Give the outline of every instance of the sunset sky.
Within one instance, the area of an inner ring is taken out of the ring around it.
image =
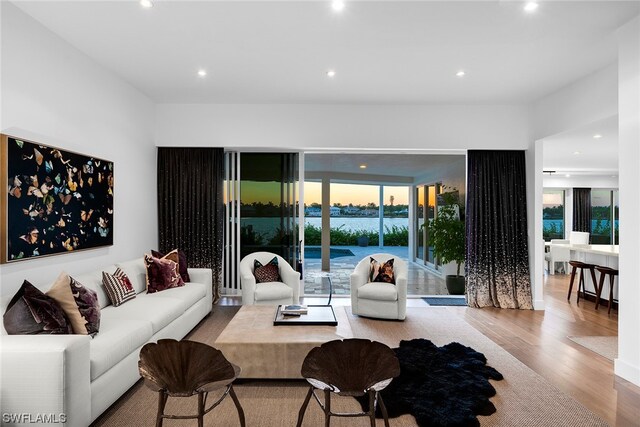
[[[355,205],[365,205],[371,202],[379,204],[379,186],[375,185],[334,184],[331,184],[331,204],[339,203],[343,205],[347,205],[351,203]],[[280,199],[280,183],[272,182],[251,182],[243,181],[241,188],[243,203],[261,202],[265,204],[271,202],[278,205]],[[394,205],[408,205],[409,187],[405,186],[384,186],[384,202],[386,205],[390,204],[390,196],[394,195]],[[321,183],[317,182],[305,182],[305,198],[304,202],[308,205],[312,203],[321,203]]]

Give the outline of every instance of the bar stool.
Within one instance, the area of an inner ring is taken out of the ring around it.
[[[591,272],[592,282],[596,288],[596,293],[598,293],[596,277],[595,272],[596,265],[592,264],[585,263],[578,261],[568,261],[572,268],[569,289],[567,300],[570,300],[570,298],[577,269],[580,269],[580,273],[577,294],[577,303],[579,303],[580,297],[580,288],[582,288],[583,296],[586,300],[586,295],[584,281],[584,270],[587,269]]]
[[[613,290],[615,281],[615,277],[619,274],[618,270],[609,267],[601,266],[596,266],[596,270],[600,273],[600,278],[599,285],[597,291],[596,302],[595,309],[597,310],[599,306],[601,293],[603,288],[605,277],[607,275],[609,275],[609,282],[610,288],[609,292],[608,313],[609,315],[611,310],[613,298]]]

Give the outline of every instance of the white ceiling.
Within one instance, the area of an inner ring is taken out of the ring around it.
[[[402,154],[381,153],[375,154],[335,153],[321,154],[305,154],[305,173],[326,172],[333,174],[346,174],[403,177],[415,179],[429,173],[429,171],[442,169],[455,162],[465,161],[464,154],[458,155]],[[366,169],[359,168],[362,164],[367,165]]]
[[[568,172],[574,175],[598,175],[609,176],[618,174],[618,115],[601,120],[571,131],[545,138],[543,142],[543,169],[555,171],[560,175]],[[603,136],[598,139],[592,137],[597,134]]]
[[[524,14],[522,1],[346,1],[346,9],[340,14],[333,13],[329,1],[156,1],[153,9],[143,9],[136,0],[126,1],[18,1],[17,6],[103,65],[112,70],[158,103],[388,103],[520,103],[533,101],[616,61],[615,29],[639,13],[640,3],[636,1],[594,1],[542,2],[535,14]],[[195,73],[201,66],[209,72],[205,79],[198,78]],[[331,67],[338,73],[334,79],[328,79],[325,73]],[[459,69],[466,69],[467,75],[461,79],[454,76]]]

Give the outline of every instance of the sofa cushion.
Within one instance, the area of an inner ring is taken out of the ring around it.
[[[368,283],[362,286],[357,289],[358,295],[359,298],[375,300],[386,301],[397,301],[397,291],[396,287],[388,283],[377,283]]]
[[[151,295],[141,294],[134,299],[118,307],[114,307],[120,319],[143,320],[151,322],[153,329],[153,334],[155,334],[185,312],[185,305],[184,301],[176,298],[169,298],[165,296],[158,296],[154,298],[150,298]]]
[[[74,275],[74,279],[87,288],[91,289],[96,292],[98,298],[98,302],[101,308],[104,308],[112,304],[103,285],[102,280],[102,269],[98,269],[81,275]],[[115,264],[104,268],[105,271],[113,271],[116,269]]]
[[[205,285],[198,283],[186,283],[185,286],[167,289],[159,293],[150,293],[142,294],[151,299],[168,297],[183,301],[183,310],[186,311],[201,299],[205,297],[206,293]]]
[[[293,297],[293,289],[285,284],[280,282],[266,282],[264,283],[260,283],[256,285],[254,296],[256,302],[257,301],[278,300]]]
[[[119,311],[124,307],[115,307],[111,306],[102,310],[101,328],[99,334],[90,342],[90,376],[92,381],[110,369],[134,351],[146,343],[153,336],[153,330],[152,323],[146,320],[136,320],[129,318],[121,318]]]
[[[146,270],[144,262],[144,259],[141,257],[134,260],[129,261],[117,264],[117,268],[118,267],[127,275],[131,282],[137,294],[146,291]],[[104,269],[104,271],[113,271],[116,269]]]

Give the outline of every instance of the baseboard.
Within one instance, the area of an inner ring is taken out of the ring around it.
[[[640,387],[640,367],[628,363],[618,358],[614,362],[614,371],[616,375]]]
[[[545,310],[545,305],[544,300],[534,300],[534,305],[533,303],[534,309],[535,310]]]

